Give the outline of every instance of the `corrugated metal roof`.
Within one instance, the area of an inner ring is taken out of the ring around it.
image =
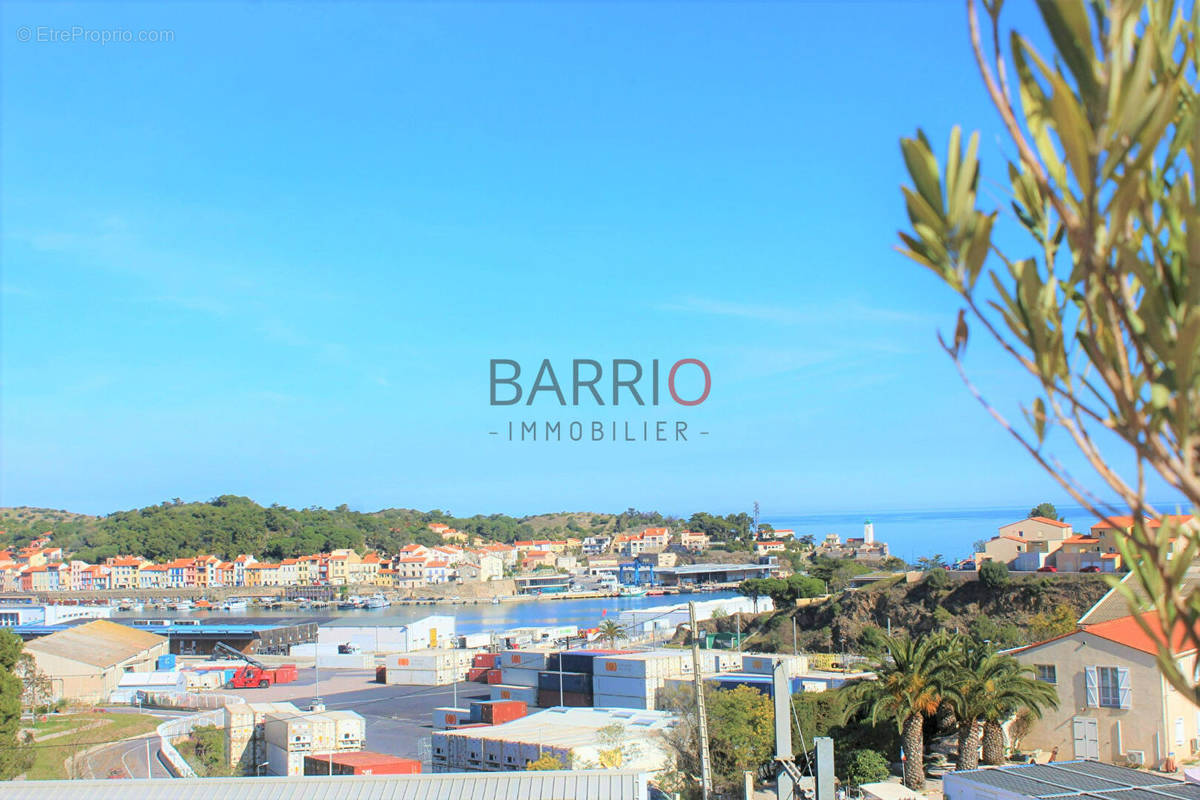
[[[99,667],[113,666],[156,646],[167,642],[167,638],[105,620],[95,620],[25,643],[25,649],[35,654],[42,653],[69,659]]]
[[[949,781],[966,780],[1035,798],[1062,800],[1073,798],[1098,800],[1200,800],[1200,788],[1144,771],[1093,761],[1073,761],[992,768],[947,774]]]
[[[75,800],[186,800],[209,800],[229,798],[240,800],[291,800],[301,797],[307,800],[573,800],[580,797],[590,800],[647,800],[647,774],[630,770],[450,773],[435,774],[371,776],[333,776],[127,780],[24,781],[0,783],[0,800],[59,800],[66,795]]]

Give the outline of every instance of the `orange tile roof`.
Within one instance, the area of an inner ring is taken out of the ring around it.
[[[1030,520],[1062,528],[1068,528],[1073,527],[1068,523],[1067,523],[1041,516],[1030,517]]]
[[[1099,539],[1096,537],[1084,535],[1075,535],[1063,540],[1063,543],[1098,543]]]
[[[1089,633],[1114,642],[1128,646],[1152,655],[1158,653],[1158,645],[1154,638],[1149,637],[1133,615],[1085,626],[1083,630]],[[1186,625],[1182,622],[1177,622],[1170,638],[1170,645],[1174,654],[1179,655],[1194,649],[1188,642]],[[1162,628],[1155,612],[1146,612],[1140,616],[1156,637],[1162,637]]]
[[[449,566],[448,562],[442,561],[431,561],[424,564],[428,568],[444,568]]]
[[[1135,517],[1131,515],[1110,517],[1092,526],[1092,530],[1107,530],[1132,528],[1135,523]],[[1145,526],[1150,529],[1161,527],[1163,519],[1178,524],[1182,524],[1197,519],[1191,515],[1165,515],[1161,518],[1148,520]]]

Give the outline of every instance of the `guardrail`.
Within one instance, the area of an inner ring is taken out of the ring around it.
[[[172,744],[172,739],[190,734],[195,727],[207,725],[223,726],[225,722],[225,706],[245,703],[243,698],[225,695],[208,696],[222,701],[220,707],[205,712],[169,720],[160,724],[155,731],[160,739],[159,748],[163,760],[168,769],[177,777],[184,778],[198,777],[194,770]],[[160,705],[164,699],[176,700],[179,704],[172,706],[180,708],[195,707],[187,704],[197,695],[187,694],[155,693],[155,699]],[[163,696],[171,694],[171,698]]]

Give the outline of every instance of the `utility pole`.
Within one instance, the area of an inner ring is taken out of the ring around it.
[[[797,800],[797,790],[800,774],[795,764],[792,745],[791,722],[791,697],[789,675],[783,659],[773,659],[772,679],[775,741],[775,758],[781,768],[778,777],[778,788],[777,792],[779,800]]]
[[[701,769],[701,784],[703,800],[709,800],[712,789],[712,776],[709,752],[708,732],[699,647],[699,635],[694,602],[688,602],[692,645],[693,679],[697,706]]]

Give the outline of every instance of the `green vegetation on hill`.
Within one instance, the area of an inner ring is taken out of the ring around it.
[[[733,632],[738,624],[747,636],[744,649],[769,652],[792,652],[792,617],[796,622],[796,646],[800,651],[866,653],[876,651],[890,622],[892,633],[921,636],[944,630],[959,631],[1004,647],[1046,638],[1074,627],[1074,622],[1109,590],[1103,575],[1033,575],[1014,573],[1003,584],[989,587],[978,580],[952,577],[940,570],[931,574],[950,579],[945,583],[927,578],[910,584],[896,578],[837,594],[819,603],[758,614],[709,621],[701,624],[703,629]]]
[[[394,552],[408,543],[439,544],[442,539],[427,528],[430,523],[442,523],[489,540],[508,543],[521,539],[578,537],[610,535],[651,526],[685,524],[676,518],[630,508],[617,514],[577,513],[566,512],[518,518],[500,514],[457,517],[443,510],[423,511],[395,508],[371,512],[356,512],[343,505],[331,510],[317,507],[294,509],[278,505],[264,507],[245,497],[226,494],[208,501],[185,503],[177,499],[152,506],[96,517],[28,507],[0,509],[0,548],[22,546],[49,531],[55,544],[91,563],[120,554],[139,554],[158,561],[210,552],[226,559],[245,552],[270,560],[342,548]],[[719,538],[741,535],[745,514],[718,517],[701,512],[692,517]]]

